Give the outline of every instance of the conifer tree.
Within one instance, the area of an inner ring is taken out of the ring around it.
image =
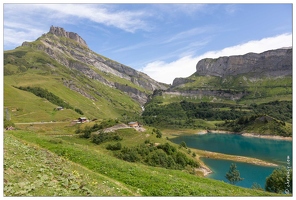
[[[242,181],[244,179],[240,177],[240,173],[239,170],[237,170],[236,164],[232,163],[230,166],[229,170],[226,174],[225,176],[228,181],[232,184],[235,185],[238,181]]]

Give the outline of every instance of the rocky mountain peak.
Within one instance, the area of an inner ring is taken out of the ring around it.
[[[50,29],[49,33],[51,33],[57,36],[62,37],[66,37],[72,39],[86,47],[87,47],[87,45],[85,41],[86,40],[84,40],[76,33],[72,32],[68,32],[66,31],[62,28],[61,27],[57,27],[51,26]]]

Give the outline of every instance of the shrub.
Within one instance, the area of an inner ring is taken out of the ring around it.
[[[157,147],[150,145],[148,145],[144,143],[135,147],[131,147],[131,148],[124,147],[120,152],[115,154],[118,158],[131,162],[141,161],[141,162],[146,164],[148,165],[167,168],[174,169],[183,169],[187,166],[194,168],[199,166],[199,164],[195,161],[191,159],[187,158],[187,156],[181,152],[180,152],[173,146],[172,146],[168,143],[162,144],[157,146]]]
[[[84,113],[78,108],[76,108],[73,110],[79,114],[84,115]]]
[[[116,134],[118,133],[109,133],[99,132],[98,134],[94,134],[92,137],[92,142],[96,144],[100,144],[107,141],[119,141],[123,139],[121,137]]]
[[[288,193],[292,193],[292,170],[289,170],[283,167],[281,167],[276,169],[275,169],[270,176],[267,177],[265,186],[265,190],[270,192],[279,193],[284,193],[282,192]]]
[[[106,148],[106,149],[114,151],[117,150],[121,150],[122,146],[120,142],[117,142],[117,143],[113,145],[109,144]]]

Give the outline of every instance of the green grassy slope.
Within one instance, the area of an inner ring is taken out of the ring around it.
[[[26,86],[39,87],[46,89],[70,104],[70,105],[83,111],[85,116],[92,119],[97,118],[116,118],[120,117],[124,114],[133,115],[141,111],[140,104],[121,91],[103,84],[98,81],[88,78],[78,71],[73,71],[65,67],[58,63],[43,52],[27,46],[23,46],[14,50],[5,52],[4,55],[4,65],[4,107],[9,109],[12,114],[11,120],[15,122],[50,121],[60,121],[72,119],[76,119],[79,115],[71,110],[65,110],[61,112],[54,112],[53,109],[58,106],[50,103],[43,99],[37,97],[24,91],[20,91],[12,86]],[[86,94],[93,99],[88,98],[81,94],[66,87],[64,81],[70,81],[78,88]],[[124,79],[110,75],[110,79],[115,80],[120,83],[127,84],[140,90],[141,88]],[[38,41],[33,43],[35,46]]]
[[[53,153],[47,150],[20,140],[10,134],[4,134],[4,196],[138,196],[136,189],[125,185],[104,175],[94,172],[79,164],[72,162]],[[60,140],[52,140],[52,142],[63,142]]]
[[[254,103],[252,102],[262,103],[277,100],[292,100],[292,76],[281,77],[275,78],[265,77],[254,79],[251,75],[247,74],[240,75],[236,76],[228,76],[227,78],[223,78],[211,76],[201,76],[194,74],[187,78],[192,81],[191,82],[178,86],[173,89],[182,91],[187,90],[187,91],[199,89],[218,90],[233,92],[244,92],[249,93],[239,100],[238,99],[238,103],[245,104]]]
[[[134,195],[149,196],[271,196],[275,195],[262,191],[243,188],[231,185],[223,182],[201,177],[180,171],[148,166],[138,163],[132,163],[123,161],[116,158],[106,151],[105,145],[96,145],[91,143],[87,140],[68,136],[59,136],[54,137],[49,135],[25,131],[4,132],[5,142],[4,149],[7,155],[13,154],[12,149],[18,146],[14,157],[5,156],[6,161],[4,177],[5,181],[5,195],[17,195],[12,192],[21,188],[23,192],[17,194],[22,195],[51,195],[55,193],[71,196],[75,195],[80,196],[90,195],[97,196],[107,195],[108,196],[125,195],[130,196]],[[18,172],[18,175],[26,178],[23,184],[17,184],[13,172]],[[36,184],[40,181],[43,183],[51,186],[46,192]],[[32,160],[31,154],[37,154],[36,158],[43,157],[39,163],[27,162]],[[145,139],[147,133],[130,133],[135,137]],[[32,178],[36,176],[35,168],[44,172],[43,176]],[[48,167],[53,166],[59,169],[55,172]],[[60,165],[61,160],[66,160],[66,163]],[[85,184],[82,188],[76,189],[83,183]],[[19,155],[22,159],[16,159]],[[126,132],[124,137],[127,138],[127,132]],[[91,192],[87,194],[88,188]],[[165,139],[158,139],[160,142]],[[127,144],[131,142],[127,140]]]

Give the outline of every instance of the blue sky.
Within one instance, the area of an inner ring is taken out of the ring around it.
[[[78,33],[86,42],[91,50],[105,56],[143,72],[160,82],[171,83],[175,77],[186,77],[195,72],[195,65],[201,58],[237,55],[252,52],[260,53],[266,50],[292,46],[292,4],[212,4],[171,4],[114,4],[15,4],[3,3],[3,19],[4,45],[4,50],[14,49],[25,41],[33,41],[43,34],[48,32],[51,25],[62,27],[67,31]]]

